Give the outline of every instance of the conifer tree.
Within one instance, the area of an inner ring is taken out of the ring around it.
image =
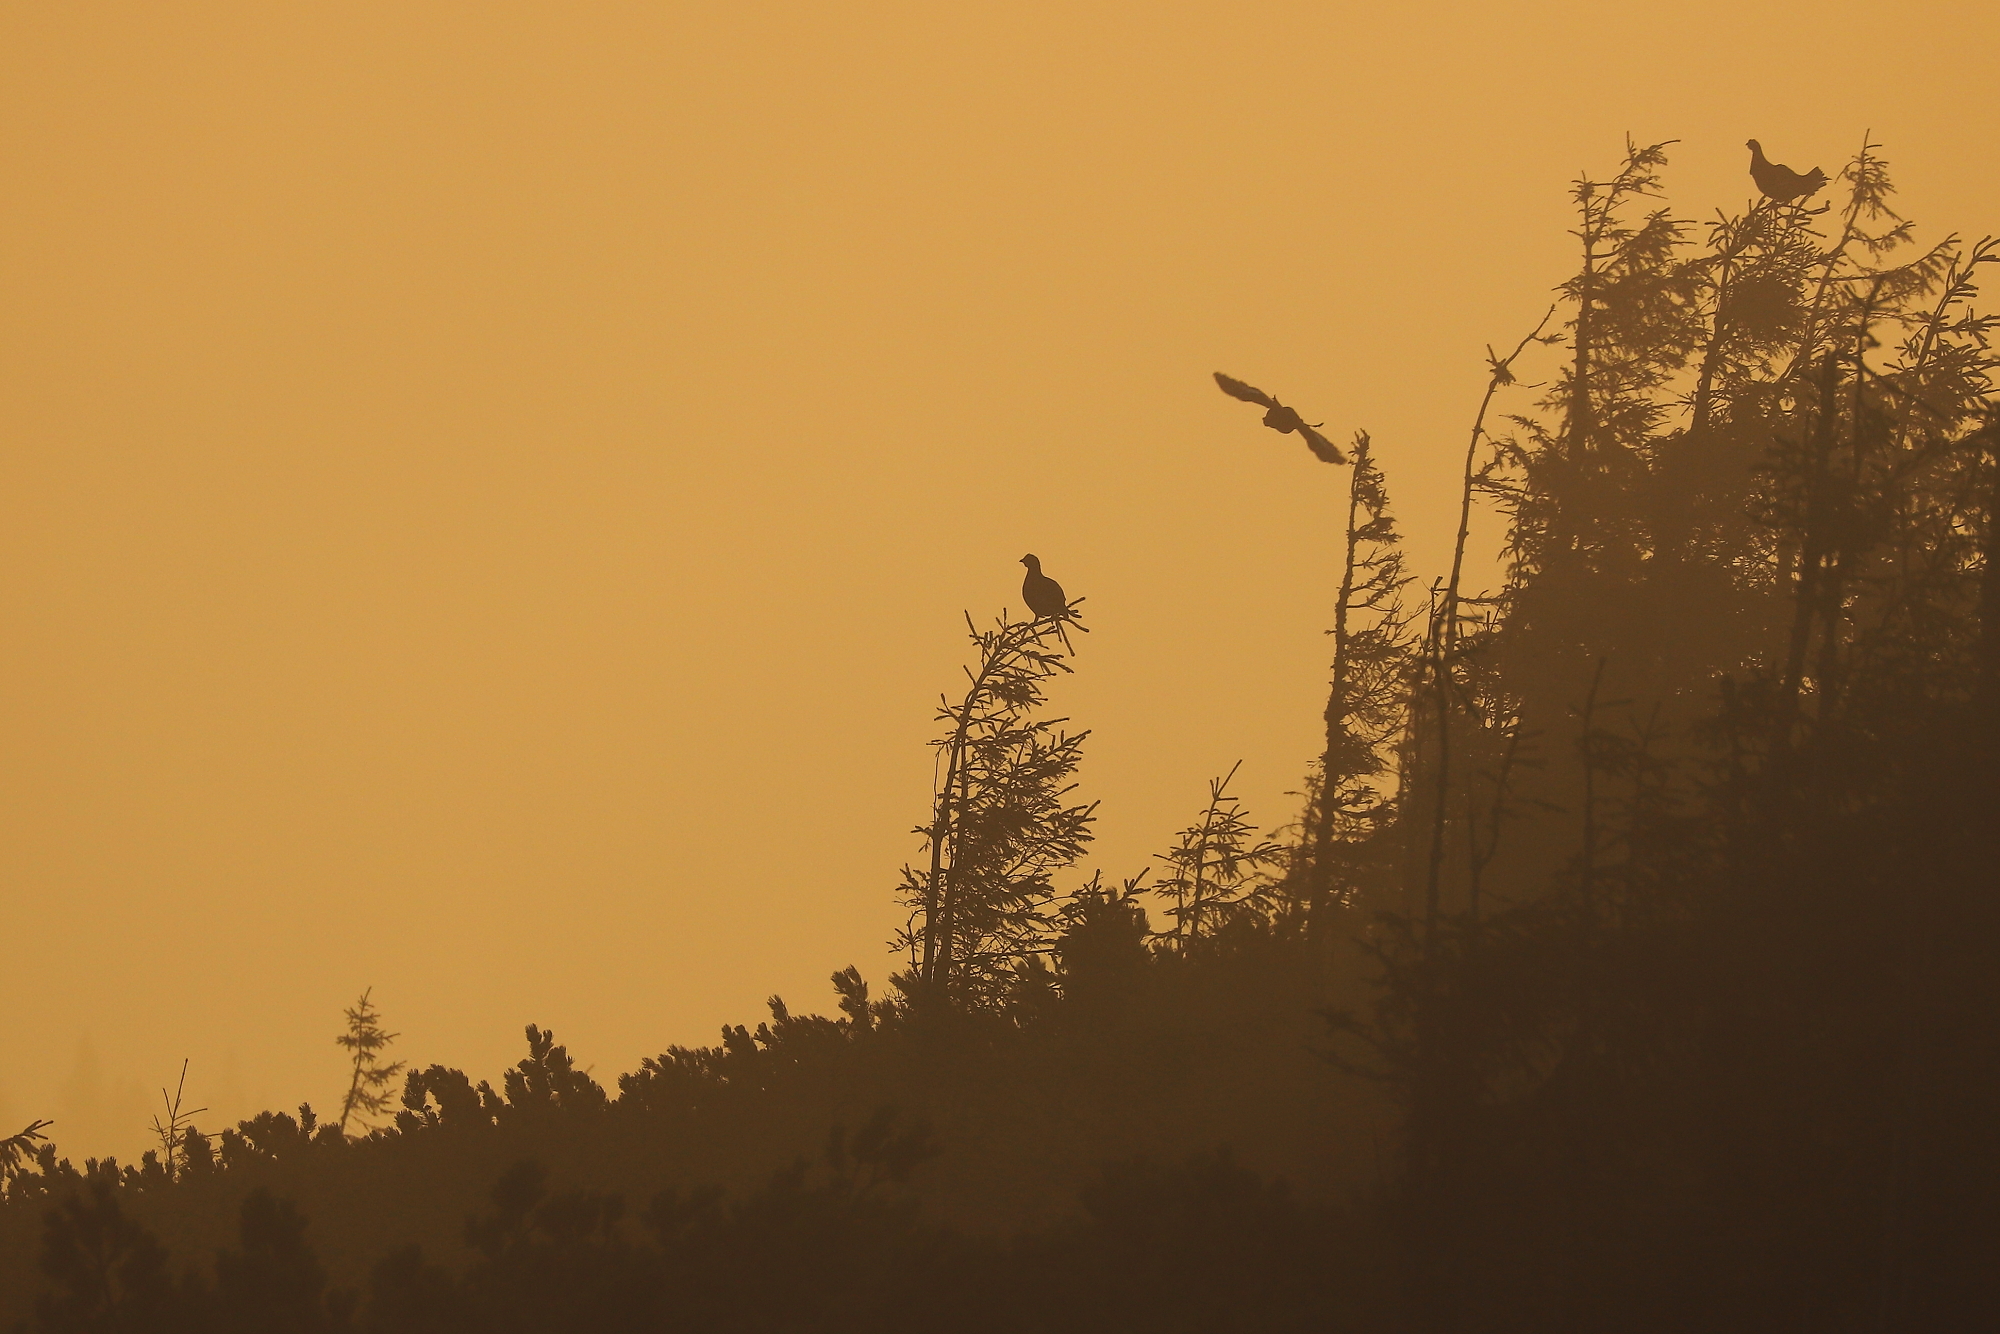
[[[1341,580],[1335,602],[1331,683],[1324,713],[1325,745],[1309,781],[1303,842],[1292,852],[1283,889],[1303,906],[1309,922],[1324,922],[1331,909],[1351,904],[1364,890],[1384,888],[1390,858],[1382,845],[1389,831],[1398,795],[1393,771],[1395,743],[1405,729],[1412,663],[1410,621],[1401,597],[1409,581],[1385,482],[1366,432],[1356,432],[1352,443]]]
[[[1435,680],[1457,691],[1461,724],[1417,749],[1439,781],[1435,818],[1466,819],[1466,877],[1476,889],[1503,827],[1517,855],[1490,918],[1444,915],[1376,941],[1387,982],[1370,1040],[1407,1099],[1404,1145],[1412,1262],[1434,1322],[1473,1319],[1498,1299],[1523,1326],[1606,1326],[1646,1269],[1618,1250],[1670,1235],[1620,1213],[1623,1199],[1677,1199],[1692,1181],[1712,1204],[1676,1215],[1683,1233],[1729,1217],[1732,1241],[1784,1234],[1753,1263],[1717,1260],[1673,1328],[1739,1285],[1792,1312],[1824,1299],[1802,1282],[1831,1253],[1881,1277],[1844,1285],[1889,1328],[1916,1327],[1905,1313],[1925,1265],[1941,1276],[1947,1200],[1966,1210],[1960,1174],[1992,1159],[1954,1121],[1991,1105],[1993,907],[1971,884],[1990,876],[1992,769],[1976,722],[2000,587],[1990,562],[1995,497],[1992,329],[1971,303],[1995,247],[1947,240],[1906,258],[1911,232],[1891,211],[1888,172],[1871,145],[1844,171],[1829,240],[1816,211],[1761,203],[1712,227],[1707,252],[1682,256],[1664,209],[1623,225],[1595,186],[1580,184],[1586,263],[1565,291],[1574,311],[1570,365],[1509,456],[1510,582],[1492,620]],[[1520,725],[1540,712],[1542,729],[1570,731],[1523,794]],[[1482,802],[1458,755],[1466,735],[1507,740]],[[1531,1216],[1541,1252],[1505,1234]],[[1451,635],[1436,615],[1426,656]]]
[[[338,1133],[345,1136],[349,1124],[358,1119],[363,1122],[388,1110],[391,1099],[389,1084],[405,1067],[403,1062],[386,1063],[381,1056],[399,1035],[386,1032],[380,1025],[380,1017],[371,1000],[372,992],[371,987],[362,993],[355,1005],[344,1010],[348,1030],[335,1038],[336,1044],[352,1053],[351,1085],[343,1097]]]
[[[1667,144],[1638,147],[1628,142],[1625,165],[1608,183],[1581,178],[1574,188],[1582,253],[1580,270],[1558,289],[1567,304],[1570,358],[1541,406],[1546,418],[1516,418],[1526,437],[1512,450],[1520,475],[1508,494],[1510,576],[1506,608],[1507,652],[1522,679],[1548,683],[1549,692],[1527,704],[1536,716],[1553,717],[1575,702],[1597,656],[1608,656],[1618,670],[1637,672],[1657,655],[1663,625],[1639,596],[1652,543],[1644,521],[1650,444],[1673,410],[1670,386],[1702,343],[1702,267],[1683,253],[1687,226],[1657,201]]]
[[[897,943],[912,959],[907,989],[917,998],[968,1008],[996,1009],[1003,1005],[1023,959],[1047,951],[1052,931],[1052,876],[1075,861],[1090,840],[1096,804],[1071,802],[1086,733],[1064,732],[1065,719],[1038,717],[1049,679],[1072,670],[1060,645],[1067,625],[1079,623],[1076,598],[1066,615],[1013,623],[1002,617],[984,631],[965,618],[977,657],[962,698],[942,700],[937,718],[948,730],[934,742],[939,773],[930,820],[915,831],[926,840],[930,856],[927,870],[904,866],[901,898],[912,914]]]
[[[199,1137],[191,1119],[207,1108],[184,1109],[185,1080],[189,1061],[185,1058],[175,1092],[170,1098],[165,1089],[161,1089],[163,1116],[156,1115],[152,1122],[152,1128],[160,1144],[157,1161],[168,1178],[173,1180],[188,1153],[191,1142]]]
[[[48,1137],[43,1133],[53,1122],[38,1119],[29,1123],[22,1131],[0,1140],[0,1191],[5,1188],[24,1163],[33,1159],[38,1151],[38,1146],[48,1144]]]
[[[1259,874],[1279,861],[1283,851],[1277,844],[1258,838],[1258,830],[1228,787],[1240,766],[1240,760],[1226,775],[1210,780],[1208,800],[1196,822],[1178,833],[1173,847],[1158,856],[1166,870],[1153,884],[1153,892],[1168,902],[1165,912],[1174,925],[1159,934],[1169,948],[1183,951],[1236,919],[1267,917],[1273,905],[1272,887]]]

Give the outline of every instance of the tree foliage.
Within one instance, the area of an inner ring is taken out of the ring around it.
[[[382,1029],[379,1013],[372,1003],[371,988],[364,991],[353,1006],[344,1011],[348,1029],[335,1038],[335,1044],[350,1052],[352,1063],[350,1085],[343,1098],[338,1130],[345,1135],[350,1124],[359,1121],[364,1123],[388,1110],[392,1099],[390,1087],[395,1077],[406,1068],[403,1062],[388,1062],[382,1056],[398,1035]]]
[[[1087,734],[1062,731],[1063,718],[1040,717],[1048,681],[1071,670],[1066,654],[1055,647],[1079,619],[1073,602],[1068,616],[1013,623],[1002,617],[984,631],[965,618],[976,656],[963,697],[941,701],[937,719],[947,731],[934,742],[938,771],[931,820],[916,830],[929,846],[929,870],[904,867],[902,893],[912,921],[898,943],[910,955],[909,993],[951,1005],[990,1009],[1001,1005],[1023,961],[1046,949],[1054,875],[1076,861],[1090,840],[1096,805],[1071,800]]]

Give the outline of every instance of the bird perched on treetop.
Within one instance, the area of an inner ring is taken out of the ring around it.
[[[1060,584],[1043,573],[1038,556],[1029,554],[1022,557],[1020,563],[1028,568],[1022,587],[1023,598],[1029,610],[1039,619],[1061,617],[1068,610],[1068,601]]]
[[[1298,432],[1316,457],[1324,462],[1338,464],[1346,462],[1342,452],[1314,428],[1320,424],[1305,423],[1297,412],[1259,389],[1216,371],[1213,376],[1221,390],[1231,397],[1265,407],[1263,422],[1266,426],[1281,433]]]
[[[1819,167],[1803,175],[1782,164],[1773,164],[1766,159],[1758,141],[1752,138],[1745,143],[1752,153],[1750,172],[1756,185],[1765,196],[1777,202],[1788,202],[1808,198],[1826,185],[1829,179]]]

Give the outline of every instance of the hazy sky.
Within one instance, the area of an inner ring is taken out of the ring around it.
[[[1438,565],[1485,345],[1518,339],[1571,267],[1566,182],[1615,169],[1625,138],[1674,139],[1671,198],[1697,219],[1748,198],[1745,137],[1794,167],[1837,169],[1872,128],[1926,237],[2000,230],[2000,103],[1990,82],[2000,5],[1182,3],[259,3],[0,4],[0,892],[8,940],[0,970],[0,1127],[51,1115],[66,1153],[134,1152],[158,1087],[190,1056],[189,1093],[211,1128],[263,1107],[338,1101],[340,1008],[371,984],[406,1057],[491,1077],[520,1054],[523,1023],[548,1024],[605,1081],[673,1042],[705,1042],[779,991],[798,1009],[831,1009],[827,973],[853,962],[881,986],[897,876],[929,798],[931,713],[965,655],[961,616],[1016,606],[1025,550],[1087,602],[1091,633],[1056,701],[1091,737],[1086,791],[1104,802],[1095,866],[1136,872],[1232,763],[1260,821],[1290,819],[1322,705],[1337,489],[1344,478],[1213,389],[1216,368],[1280,393],[1337,437],[1369,428],[1424,572]]]

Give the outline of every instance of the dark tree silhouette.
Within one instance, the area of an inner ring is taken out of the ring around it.
[[[19,1170],[22,1163],[33,1158],[39,1146],[47,1142],[48,1137],[41,1133],[54,1123],[39,1119],[29,1123],[23,1130],[0,1141],[0,1186]]]
[[[355,1005],[344,1010],[348,1030],[334,1038],[336,1044],[352,1053],[351,1083],[343,1098],[338,1131],[345,1135],[350,1124],[358,1119],[363,1122],[388,1110],[391,1101],[390,1084],[406,1068],[403,1062],[385,1062],[381,1056],[399,1035],[387,1032],[381,1027],[379,1014],[372,1003],[372,987],[362,993]]]
[[[1078,617],[1073,602],[1056,615],[979,630],[967,616],[967,628],[978,654],[978,666],[965,669],[969,686],[960,701],[943,700],[937,717],[948,731],[934,743],[940,768],[931,821],[917,830],[930,847],[928,872],[905,867],[903,898],[912,911],[911,925],[898,942],[911,956],[911,992],[951,1004],[992,1007],[999,1004],[1024,960],[1048,948],[1053,874],[1074,862],[1088,842],[1096,804],[1068,803],[1086,734],[1061,731],[1062,720],[1037,717],[1047,681],[1072,669],[1051,643]]]
[[[1167,902],[1166,914],[1174,924],[1160,935],[1164,944],[1173,949],[1185,950],[1247,914],[1267,916],[1273,908],[1273,887],[1262,874],[1279,862],[1282,850],[1278,844],[1258,838],[1258,830],[1228,787],[1240,766],[1240,762],[1225,775],[1210,781],[1208,800],[1195,823],[1179,832],[1173,846],[1157,858],[1165,868],[1151,889]]]
[[[175,1287],[169,1275],[166,1252],[156,1237],[124,1212],[112,1182],[99,1178],[50,1209],[43,1222],[41,1269],[48,1286],[34,1307],[41,1327],[52,1334],[140,1331],[161,1328],[177,1303]]]

